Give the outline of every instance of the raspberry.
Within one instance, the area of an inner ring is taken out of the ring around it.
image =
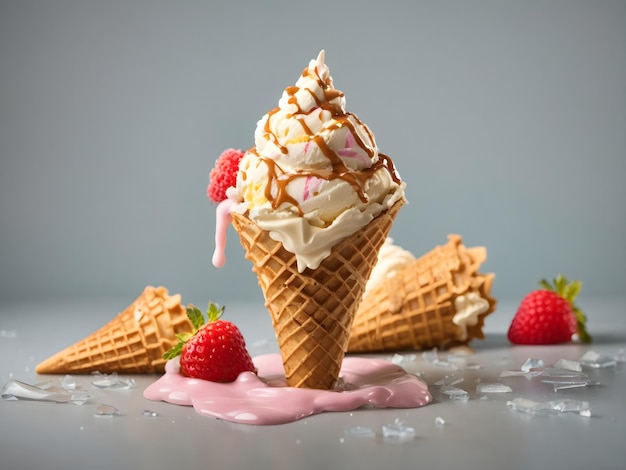
[[[226,199],[226,190],[230,187],[235,186],[239,164],[244,154],[242,150],[231,148],[222,152],[210,173],[210,182],[207,188],[207,195],[213,202],[218,203]]]

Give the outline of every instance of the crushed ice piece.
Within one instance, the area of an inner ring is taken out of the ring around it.
[[[404,355],[396,353],[391,357],[390,362],[396,365],[400,366],[413,363],[417,358],[418,357],[414,354],[410,354]]]
[[[522,371],[505,370],[501,372],[499,378],[516,377],[524,377],[528,379],[538,376],[542,374],[542,370],[535,370],[526,372]]]
[[[448,375],[433,384],[437,386],[442,386],[446,385],[450,386],[455,385],[464,381],[463,377],[455,373],[455,374]]]
[[[440,368],[456,370],[458,369],[457,365],[449,361],[439,360],[440,359],[433,361],[433,364]]]
[[[401,354],[394,354],[389,362],[398,366],[404,361],[404,356]]]
[[[103,418],[111,418],[115,416],[122,416],[119,410],[114,406],[106,404],[102,404],[97,406],[94,413],[94,417]]]
[[[513,410],[526,413],[535,414],[568,413],[575,413],[585,417],[590,417],[591,413],[588,401],[583,401],[568,399],[547,401],[543,402],[537,402],[524,398],[518,397],[511,401],[507,401],[507,406]]]
[[[16,330],[12,330],[0,329],[0,338],[11,339],[13,339],[17,337],[17,332]]]
[[[513,389],[509,386],[504,384],[498,383],[479,383],[476,388],[476,392],[481,393],[511,393]]]
[[[615,358],[610,356],[601,354],[596,352],[592,350],[588,350],[580,359],[581,364],[585,365],[592,368],[602,368],[615,366],[617,362]]]
[[[573,377],[546,377],[541,380],[544,383],[552,384],[555,392],[561,390],[575,388],[580,388],[593,385],[599,385],[599,382],[595,381],[591,381],[587,380],[587,377],[584,373],[579,376]]]
[[[406,426],[400,419],[396,418],[396,420],[391,424],[383,425],[382,428],[383,437],[386,439],[389,439],[401,441],[412,440],[415,436],[415,432],[414,428]]]
[[[458,366],[448,360],[444,360],[440,359],[437,348],[433,348],[432,350],[422,352],[422,358],[426,361],[441,368],[457,370]]]
[[[81,390],[77,389],[77,390],[71,392],[71,402],[74,404],[81,405],[85,404],[90,397],[90,396],[86,390]]]
[[[60,403],[73,403],[78,405],[82,405],[88,400],[89,396],[87,392],[83,390],[69,391],[53,386],[49,381],[40,386],[32,385],[13,379],[6,383],[2,390],[2,398],[8,400],[27,400]]]
[[[64,391],[57,392],[47,388],[43,388],[12,379],[6,383],[2,390],[2,398],[8,400],[27,400],[44,401],[60,403],[66,403],[71,401],[71,395]]]
[[[437,348],[433,348],[432,350],[424,351],[421,355],[424,360],[428,362],[433,362],[437,360],[438,360],[438,352]]]
[[[44,390],[48,390],[54,387],[54,385],[52,381],[47,381],[45,382],[41,382],[31,385],[33,386]]]
[[[553,368],[577,372],[582,372],[582,367],[580,362],[572,360],[564,359],[560,359],[554,364]]]
[[[441,426],[445,425],[446,422],[445,421],[441,416],[437,416],[435,419],[435,425],[437,426]]]
[[[584,373],[571,370],[553,367],[554,368],[547,368],[542,372],[542,376],[550,377],[573,378],[584,378],[588,376]]]
[[[465,367],[465,366],[467,362],[467,357],[463,355],[450,353],[447,355],[448,363],[456,365],[460,367]]]
[[[77,382],[75,378],[69,375],[65,375],[61,381],[61,387],[65,390],[75,390],[77,387]]]
[[[100,372],[95,372],[91,375],[93,375],[100,378],[91,383],[96,387],[102,389],[127,389],[134,388],[136,384],[134,379],[121,379],[116,372],[108,375],[99,373]]]
[[[358,426],[355,426],[344,429],[344,435],[347,437],[375,437],[375,433],[372,429],[368,427]]]
[[[589,384],[586,382],[573,382],[569,383],[553,383],[553,388],[555,392],[561,390],[586,387]]]
[[[484,368],[485,367],[484,364],[478,363],[474,363],[470,364],[465,365],[465,369],[472,370],[479,370]]]
[[[345,380],[343,376],[339,376],[333,387],[333,390],[338,391],[348,391],[353,390],[358,387],[353,384],[350,383]]]
[[[528,358],[525,363],[521,366],[520,370],[524,372],[529,372],[535,369],[542,369],[545,367],[545,363],[542,359],[532,358]]]
[[[142,413],[142,416],[151,417],[157,417],[159,416],[157,412],[151,410],[145,409],[144,409]]]
[[[469,399],[469,395],[467,391],[458,387],[445,385],[440,388],[440,392],[448,397],[450,401],[459,402],[467,402]]]
[[[555,384],[572,384],[581,383],[588,384],[587,380],[582,380],[586,377],[560,377],[545,377],[540,380],[544,383]]]
[[[394,354],[390,360],[390,362],[396,365],[400,365],[404,359],[404,356],[401,355],[396,353],[397,354]]]

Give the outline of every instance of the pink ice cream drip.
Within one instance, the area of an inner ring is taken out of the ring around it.
[[[231,216],[232,209],[235,203],[229,199],[226,199],[218,204],[216,211],[215,245],[212,261],[213,265],[217,267],[222,267],[225,263],[225,250],[227,229],[232,220],[232,214]]]

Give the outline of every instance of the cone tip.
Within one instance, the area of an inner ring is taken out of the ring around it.
[[[52,356],[41,362],[36,366],[35,371],[38,374],[47,374],[66,373],[63,369],[64,363],[63,359],[56,355]]]

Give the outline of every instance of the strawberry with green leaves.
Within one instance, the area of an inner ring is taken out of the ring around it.
[[[234,382],[243,371],[251,371],[256,373],[256,369],[246,348],[244,338],[240,331],[233,323],[220,319],[225,309],[213,303],[209,303],[207,314],[209,322],[205,323],[205,317],[198,308],[192,305],[187,306],[187,315],[193,326],[193,333],[178,334],[179,343],[163,355],[163,359],[170,360],[180,355],[180,372],[186,376],[216,382]]]
[[[586,317],[582,311],[574,305],[574,300],[580,291],[582,285],[580,281],[568,282],[564,276],[559,274],[552,285],[544,279],[539,282],[542,289],[531,292],[523,299],[513,319],[508,332],[508,340],[515,344],[556,344],[571,341],[572,337],[577,334],[581,342],[587,343],[592,340],[585,328]]]

